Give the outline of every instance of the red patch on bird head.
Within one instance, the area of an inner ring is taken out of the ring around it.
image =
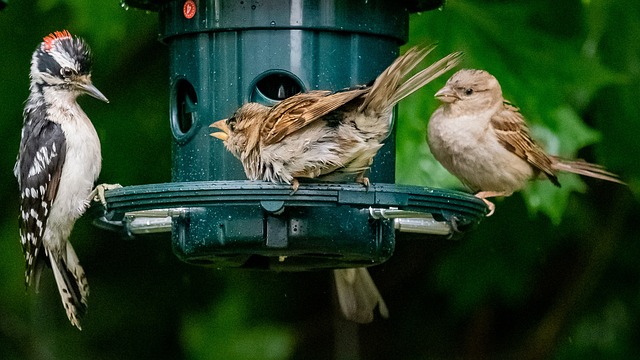
[[[43,38],[45,48],[46,52],[52,48],[55,41],[60,39],[67,38],[72,38],[71,34],[66,30],[62,30],[64,31],[56,31]]]

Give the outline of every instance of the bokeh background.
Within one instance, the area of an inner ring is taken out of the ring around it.
[[[640,104],[638,90],[640,72],[640,2],[619,0],[516,1],[450,0],[443,9],[411,15],[410,44],[439,42],[438,56],[457,50],[465,51],[464,67],[486,69],[499,79],[506,97],[522,109],[535,135],[552,154],[582,158],[605,165],[629,183],[629,187],[563,175],[561,190],[540,181],[521,193],[497,202],[497,213],[459,241],[409,241],[398,243],[396,253],[388,262],[370,270],[391,311],[391,317],[363,327],[349,323],[337,316],[330,272],[278,273],[198,268],[181,263],[172,255],[168,236],[144,236],[130,241],[92,226],[89,218],[80,219],[71,238],[91,283],[90,307],[80,333],[67,322],[51,273],[45,273],[39,294],[24,289],[23,262],[17,229],[18,193],[12,170],[19,143],[22,107],[28,94],[28,73],[31,54],[44,35],[65,28],[85,38],[95,51],[94,82],[111,101],[109,105],[84,97],[79,101],[94,123],[102,142],[104,163],[100,181],[128,185],[170,181],[170,135],[168,117],[167,48],[157,40],[157,14],[123,7],[118,0],[43,0],[39,1],[12,1],[0,14],[0,123],[3,135],[0,162],[0,358],[5,359],[431,359],[633,359],[640,353],[640,236],[638,195],[640,191]],[[432,95],[447,80],[442,77],[399,105],[397,178],[399,183],[454,188],[462,186],[432,159],[424,139],[428,117],[438,105]]]

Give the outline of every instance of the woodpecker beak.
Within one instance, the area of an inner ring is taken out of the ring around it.
[[[434,96],[440,101],[446,103],[451,103],[455,101],[460,99],[453,89],[448,85],[445,85],[444,87],[437,92]]]
[[[86,83],[78,83],[77,86],[80,90],[89,95],[99,100],[109,103],[109,100],[90,82]]]
[[[230,131],[227,125],[227,119],[222,119],[211,124],[210,127],[212,127],[221,130],[221,132],[215,132],[210,134],[210,135],[223,141],[226,141],[229,137],[229,133]]]

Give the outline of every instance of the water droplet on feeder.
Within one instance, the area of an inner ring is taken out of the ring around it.
[[[251,9],[254,10],[256,9],[256,5],[251,5]]]
[[[271,21],[270,25],[272,26],[276,26],[276,22],[275,21]]]

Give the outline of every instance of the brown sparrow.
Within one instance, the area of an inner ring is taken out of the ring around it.
[[[559,188],[558,172],[563,171],[623,184],[616,175],[605,170],[599,165],[588,163],[582,160],[572,161],[549,155],[532,139],[527,125],[519,110],[503,98],[500,85],[495,77],[485,71],[463,69],[454,74],[434,96],[443,103],[432,115],[429,123],[427,140],[432,154],[447,170],[459,179],[487,204],[490,210],[488,216],[494,212],[495,206],[485,198],[492,197],[507,196],[525,187],[529,180],[544,176]]]
[[[243,165],[246,176],[250,179],[292,184],[293,192],[297,190],[300,178],[315,179],[326,181],[356,181],[368,186],[369,181],[365,174],[391,129],[393,108],[398,102],[441,75],[459,62],[460,53],[453,53],[417,73],[409,79],[404,80],[435,47],[426,48],[414,47],[398,58],[369,86],[362,86],[342,91],[313,91],[292,96],[271,107],[256,103],[248,103],[239,108],[231,118],[215,122],[211,126],[223,131],[210,134],[223,141],[226,147]],[[376,305],[383,317],[388,317],[388,310],[366,268],[335,270],[336,287],[341,310],[347,319],[360,323],[372,322]]]
[[[271,107],[256,103],[248,103],[239,108],[231,118],[215,122],[211,126],[223,131],[210,134],[224,141],[226,148],[242,162],[247,177],[251,180],[261,180],[292,184],[294,192],[298,187],[298,179],[305,178],[327,181],[355,181],[368,185],[369,181],[364,174],[389,133],[392,123],[392,109],[398,102],[456,65],[461,53],[453,53],[422,70],[407,80],[403,80],[426,56],[435,46],[425,48],[414,47],[398,58],[370,85],[337,92],[325,91],[313,91],[292,96]]]

